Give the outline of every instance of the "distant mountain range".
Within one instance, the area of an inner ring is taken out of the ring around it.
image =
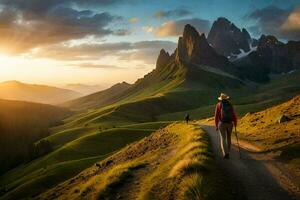
[[[251,37],[246,29],[240,29],[231,22],[225,18],[221,17],[214,22],[207,38],[204,34],[199,34],[197,30],[192,26],[188,24],[184,28],[182,36],[178,40],[178,45],[175,51],[171,54],[162,49],[159,54],[156,63],[156,68],[151,72],[138,80],[132,85],[118,89],[115,86],[104,91],[80,98],[80,99],[68,102],[62,105],[75,109],[97,108],[118,102],[124,102],[137,101],[149,97],[157,97],[157,95],[168,93],[174,90],[190,89],[203,90],[214,92],[230,88],[231,89],[243,88],[259,84],[266,83],[270,80],[270,75],[275,74],[289,73],[300,68],[300,42],[290,41],[286,44],[277,40],[274,36],[268,36],[262,35],[258,40]],[[102,95],[104,94],[113,94],[111,95]]]
[[[28,84],[17,81],[8,81],[0,83],[0,99],[18,100],[21,101],[35,102],[49,104],[56,104],[64,102],[82,96],[80,93],[70,90],[44,85]]]
[[[66,89],[72,90],[77,92],[83,95],[88,95],[102,90],[105,89],[105,86],[97,85],[89,85],[77,83],[78,84],[69,84],[64,87]]]
[[[88,95],[80,98],[63,103],[62,106],[69,107],[71,107],[76,110],[79,110],[91,108],[105,106],[113,102],[113,101],[117,101],[120,95],[121,94],[126,90],[131,87],[131,85],[125,82],[120,83],[116,84],[115,85],[105,90]]]

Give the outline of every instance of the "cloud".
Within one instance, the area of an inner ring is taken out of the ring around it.
[[[154,15],[155,17],[159,19],[166,18],[170,18],[170,17],[174,18],[178,18],[187,16],[192,14],[192,12],[186,8],[178,8],[176,9],[164,11],[157,11]]]
[[[84,6],[88,6],[92,7],[97,6],[109,6],[118,4],[123,3],[127,3],[135,1],[133,0],[0,0],[0,4],[7,7],[14,8],[18,10],[20,10],[24,12],[25,16],[29,17],[32,16],[42,16],[49,11],[58,7],[70,7],[75,6],[79,7]]]
[[[121,69],[120,67],[113,65],[107,65],[92,63],[79,63],[81,64],[72,65],[74,66],[82,68],[93,68],[108,69]]]
[[[128,20],[130,23],[137,23],[139,20],[139,18],[135,17],[131,18]]]
[[[113,34],[117,36],[124,36],[129,35],[133,32],[129,29],[119,29],[115,30]]]
[[[207,20],[197,18],[193,18],[191,19],[186,19],[173,21],[169,21],[156,28],[152,27],[145,27],[144,30],[148,32],[151,32],[160,37],[178,36],[182,34],[184,27],[186,24],[190,24],[196,28],[199,32],[203,33],[207,33],[209,30],[210,26],[210,22]]]
[[[72,46],[68,45],[61,45],[61,44],[49,46],[38,50],[31,53],[30,56],[35,57],[50,58],[60,60],[72,61],[93,60],[98,60],[101,58],[108,56],[114,56],[120,59],[125,60],[139,60],[148,63],[152,64],[156,62],[156,59],[161,48],[163,48],[171,52],[176,48],[176,43],[169,41],[154,40],[152,41],[141,41],[132,43],[128,42],[109,43],[95,44],[86,43],[84,44]]]
[[[285,9],[279,8],[275,6],[269,6],[261,9],[257,9],[250,13],[245,17],[252,20],[256,20],[256,24],[248,29],[253,33],[257,35],[263,34],[274,35],[282,39],[293,40],[300,40],[300,11],[299,7],[293,10],[289,9]]]
[[[119,59],[129,61],[139,60],[142,61],[147,64],[155,64],[156,61],[159,53],[162,48],[169,52],[173,52],[175,49],[177,45],[176,43],[167,41],[161,41],[158,40],[154,41],[145,41],[137,42],[132,45],[132,50],[130,51],[122,51],[118,53]]]
[[[284,36],[285,36],[288,38],[290,38],[298,40],[300,39],[300,7],[297,8],[291,12],[285,22],[282,24],[280,28]]]
[[[118,58],[121,60],[130,61],[138,61],[136,60],[142,61],[146,64],[155,64],[156,60],[158,56],[159,50],[155,49],[145,49],[141,51],[134,50],[136,51],[126,52],[121,52],[118,54]]]
[[[4,51],[8,53],[22,53],[34,48],[46,45],[50,45],[70,40],[79,39],[89,36],[93,36],[100,38],[112,34],[121,36],[131,33],[126,28],[115,30],[112,25],[123,21],[123,18],[106,12],[96,12],[89,10],[77,10],[69,7],[61,6],[62,3],[79,3],[82,1],[68,1],[64,0],[60,1],[38,1],[34,0],[24,1],[20,0],[4,1],[0,0],[0,4],[5,5],[0,11],[0,51]],[[108,4],[116,1],[89,1],[85,3],[98,3],[100,2]]]

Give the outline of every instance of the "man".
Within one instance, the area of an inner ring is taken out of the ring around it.
[[[232,105],[229,101],[230,97],[223,93],[222,92],[218,98],[219,101],[216,106],[215,111],[215,122],[216,130],[219,131],[220,135],[221,145],[222,152],[225,159],[229,159],[231,157],[229,156],[231,145],[231,135],[233,127],[233,124],[236,128],[237,122],[237,118],[236,114]]]
[[[188,113],[187,113],[185,117],[186,122],[188,125],[190,118],[190,117]]]

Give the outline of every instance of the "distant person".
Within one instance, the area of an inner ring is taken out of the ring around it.
[[[190,118],[189,114],[186,114],[185,119],[185,120],[188,125]]]
[[[231,145],[231,136],[233,127],[234,125],[236,128],[237,123],[237,118],[236,114],[232,105],[229,101],[230,97],[223,93],[222,92],[218,98],[219,102],[217,104],[215,110],[215,121],[216,131],[219,131],[222,152],[225,159],[229,159],[231,157],[229,156]]]

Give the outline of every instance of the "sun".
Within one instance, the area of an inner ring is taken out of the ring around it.
[[[15,63],[16,59],[16,58],[11,57],[13,56],[9,56],[4,54],[0,54],[0,66],[8,66],[14,63]]]

